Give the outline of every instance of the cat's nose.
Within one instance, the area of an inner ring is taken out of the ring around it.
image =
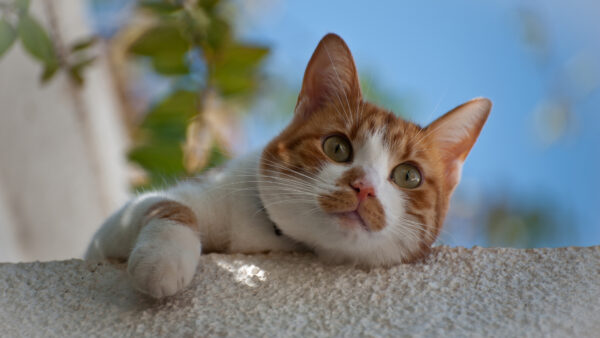
[[[349,184],[352,188],[357,194],[359,201],[363,201],[365,199],[370,196],[375,198],[375,190],[372,184],[364,179],[359,179]]]

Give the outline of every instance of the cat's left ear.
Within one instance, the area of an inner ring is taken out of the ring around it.
[[[342,38],[335,34],[329,33],[321,39],[308,64],[305,72],[301,91],[299,95],[295,111],[296,115],[303,116],[310,114],[329,103],[337,104],[343,107],[340,111],[349,109],[357,103],[363,101],[356,67],[351,52]]]
[[[446,170],[446,187],[451,191],[455,188],[460,179],[462,166],[469,152],[474,144],[486,121],[490,112],[492,105],[491,100],[484,98],[476,98],[455,108],[438,119],[426,127],[424,131],[440,151],[441,160]]]

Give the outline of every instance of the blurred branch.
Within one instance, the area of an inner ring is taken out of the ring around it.
[[[90,63],[71,65],[68,60],[70,51],[66,48],[58,23],[57,13],[54,1],[43,1],[45,12],[48,18],[50,33],[58,64],[57,68],[68,69],[70,76],[67,76],[67,84],[68,90],[75,108],[77,122],[83,138],[91,170],[101,197],[100,200],[103,205],[101,207],[104,212],[110,212],[108,204],[108,192],[106,191],[103,176],[100,172],[100,157],[98,151],[98,147],[93,136],[93,131],[87,110],[83,101],[82,94],[79,87],[83,84],[83,79],[81,76],[81,69]],[[88,41],[75,43],[71,49],[76,51],[85,49],[93,44],[94,40],[86,40]],[[47,74],[48,68],[43,73]],[[49,75],[48,79],[53,75]]]
[[[143,0],[138,2],[133,15],[112,40],[113,56],[114,73],[119,80],[122,96],[131,103],[132,97],[127,94],[140,78],[144,87],[156,80],[167,81],[169,88],[161,100],[147,105],[131,117],[134,146],[128,158],[145,169],[148,179],[143,186],[159,186],[172,180],[204,170],[206,166],[217,165],[225,158],[215,159],[212,155],[215,148],[219,154],[227,153],[237,128],[235,116],[253,100],[262,80],[260,73],[261,65],[269,50],[265,47],[238,41],[232,32],[235,19],[227,0],[199,0],[179,1]]]

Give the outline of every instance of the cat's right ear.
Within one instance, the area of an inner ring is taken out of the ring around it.
[[[477,98],[455,108],[436,120],[425,128],[425,134],[441,151],[440,159],[446,168],[446,186],[450,192],[455,188],[460,179],[462,166],[467,156],[479,135],[489,115],[492,105],[491,100],[484,98]]]
[[[335,34],[329,33],[321,39],[309,62],[305,72],[302,87],[294,113],[299,116],[306,116],[330,102],[340,105],[346,110],[363,100],[356,67],[351,52],[342,38]]]

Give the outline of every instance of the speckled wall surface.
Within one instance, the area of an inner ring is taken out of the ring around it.
[[[193,284],[180,295],[156,302],[132,290],[122,266],[73,260],[42,263],[0,264],[0,336],[7,336],[128,336],[133,335],[156,336],[392,336],[403,335],[426,336],[597,336],[600,331],[600,246],[583,248],[539,249],[472,249],[437,247],[426,262],[367,271],[345,266],[325,266],[312,255],[291,254],[245,255],[204,255]]]

